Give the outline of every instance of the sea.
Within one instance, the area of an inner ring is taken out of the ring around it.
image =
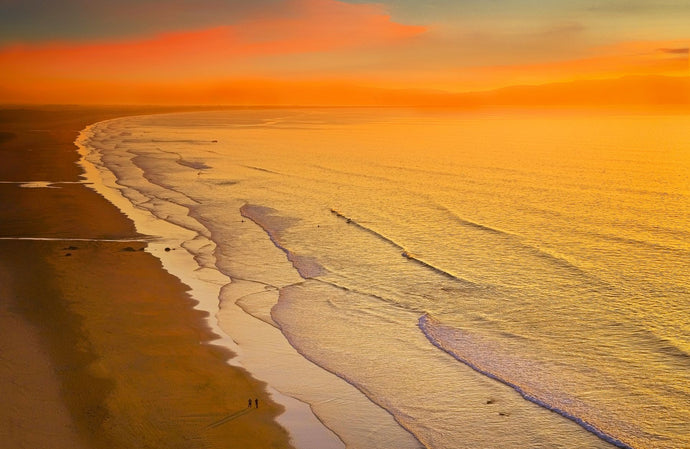
[[[249,108],[128,117],[97,123],[83,130],[78,140],[86,182],[126,213],[150,240],[149,251],[161,259],[165,268],[188,284],[219,340],[237,355],[229,363],[241,366],[268,385],[268,392],[287,409],[277,421],[289,431],[297,448],[668,448],[690,448],[690,115],[680,114],[531,110],[453,110],[304,108]]]

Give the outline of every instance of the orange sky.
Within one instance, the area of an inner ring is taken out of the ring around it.
[[[50,23],[19,39],[20,30],[0,41],[0,103],[174,103],[225,104],[372,104],[437,103],[441,92],[450,94],[525,84],[532,85],[593,79],[608,79],[636,75],[689,76],[688,43],[683,30],[672,33],[658,24],[659,16],[650,14],[649,29],[659,27],[656,40],[652,29],[642,33],[623,30],[607,34],[595,27],[597,21],[589,16],[580,21],[560,19],[561,10],[554,10],[546,20],[526,15],[522,22],[476,11],[474,29],[470,17],[460,14],[454,19],[435,16],[414,21],[413,6],[355,3],[332,0],[270,0],[270,8],[241,11],[223,11],[216,20],[186,24],[183,3],[157,1],[157,7],[144,12],[153,24],[166,6],[173,9],[181,24],[160,24],[177,29],[121,31],[115,25],[109,35],[65,36],[65,30],[51,30]],[[93,11],[93,22],[108,11]],[[127,17],[120,17],[122,29],[127,29]]]

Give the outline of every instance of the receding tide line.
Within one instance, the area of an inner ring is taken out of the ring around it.
[[[558,414],[574,422],[603,440],[617,447],[624,449],[634,449],[633,447],[606,433],[587,421],[571,414],[566,411],[541,400],[538,398],[529,394],[523,390],[517,385],[505,379],[474,364],[470,361],[462,358],[456,354],[451,350],[447,349],[428,332],[427,326],[431,325],[430,321],[433,320],[428,314],[423,314],[418,321],[418,326],[429,341],[435,346],[455,358],[455,359],[481,374],[497,381],[513,389],[517,392],[525,399],[535,404]]]

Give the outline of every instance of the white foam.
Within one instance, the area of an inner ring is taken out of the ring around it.
[[[228,362],[242,366],[259,379],[263,380],[251,367],[241,361],[246,359],[246,351],[231,337],[219,327],[217,318],[218,304],[221,288],[231,285],[231,280],[216,269],[200,267],[191,249],[203,247],[208,255],[216,245],[207,238],[203,245],[198,243],[205,238],[197,233],[158,218],[148,211],[133,205],[123,194],[124,189],[118,182],[114,175],[102,165],[98,154],[105,148],[95,149],[91,146],[105,143],[92,140],[96,132],[104,132],[99,128],[113,121],[107,121],[92,125],[83,130],[75,142],[82,157],[80,163],[85,172],[83,176],[92,188],[117,207],[134,222],[137,232],[154,237],[148,243],[146,251],[160,259],[165,270],[177,277],[190,288],[189,295],[199,303],[194,308],[208,313],[208,325],[219,338],[211,343],[228,348],[238,356]],[[284,406],[286,410],[277,420],[286,427],[295,446],[299,448],[343,448],[342,442],[316,418],[307,405],[281,393],[270,386],[267,390],[274,400]],[[239,327],[253,335],[258,334],[265,323],[244,313],[245,318]],[[190,251],[166,249],[187,247]]]

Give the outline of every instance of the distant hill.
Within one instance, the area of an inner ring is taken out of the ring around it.
[[[584,80],[536,85],[512,86],[494,90],[474,92],[454,93],[439,90],[411,89],[392,89],[362,86],[345,83],[296,82],[232,83],[217,88],[210,92],[210,97],[227,99],[230,104],[251,104],[349,106],[421,106],[467,108],[502,106],[524,107],[555,106],[589,107],[594,106],[690,106],[690,77],[650,76],[627,76],[618,79]]]
[[[281,106],[408,106],[466,108],[499,107],[637,107],[645,108],[654,107],[690,109],[690,77],[652,76],[627,76],[618,79],[584,80],[536,85],[512,86],[494,90],[458,93],[417,88],[397,89],[359,85],[351,82],[327,81],[243,80],[229,80],[207,84],[201,83],[178,84],[174,83],[131,84],[121,83],[67,84],[59,91],[62,96],[53,97],[54,102],[70,103],[77,102],[111,104],[192,105]],[[17,102],[40,103],[51,93],[33,85],[30,92],[14,91],[0,85],[0,104]],[[90,92],[95,93],[85,101],[84,95]],[[109,96],[98,96],[105,91]]]

